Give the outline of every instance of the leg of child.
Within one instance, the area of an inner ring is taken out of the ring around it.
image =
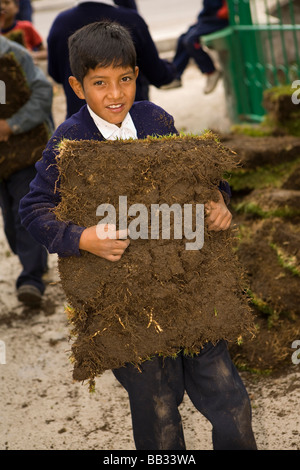
[[[180,79],[188,64],[189,63],[190,57],[186,50],[186,48],[184,44],[186,33],[183,33],[179,38],[177,44],[176,52],[173,61],[174,65],[176,66],[177,72],[176,79]]]
[[[198,23],[191,27],[184,37],[183,42],[185,49],[189,56],[194,59],[198,67],[203,74],[211,73],[215,71],[215,66],[213,61],[209,54],[202,48],[200,41],[200,36],[207,34],[213,31],[213,26],[208,25],[200,23]]]
[[[122,368],[113,371],[115,376],[127,391],[129,396],[130,403],[135,444],[137,450],[184,450],[185,446],[181,418],[178,410],[178,406],[182,401],[184,393],[183,379],[182,360],[181,355],[177,359],[156,357],[141,364],[141,372],[135,367],[130,364]]]
[[[235,367],[232,362],[228,350],[226,341],[219,341],[215,347],[209,343],[203,348],[198,356],[192,358],[188,357],[183,357],[184,365],[185,388],[188,394],[195,407],[210,421],[213,427],[213,444],[215,450],[256,450],[256,444],[251,425],[251,409],[249,397],[242,381]]]
[[[41,245],[37,243],[22,225],[18,211],[21,198],[29,191],[29,185],[35,174],[35,168],[32,166],[15,173],[6,181],[1,183],[0,192],[0,204],[4,221],[4,225],[5,233],[11,249],[18,256],[23,267],[23,271],[18,278],[16,284],[17,288],[26,284],[34,285],[42,294],[44,291],[44,285],[42,277],[47,267],[47,253],[45,248]]]

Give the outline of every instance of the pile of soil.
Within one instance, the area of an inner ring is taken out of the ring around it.
[[[205,225],[203,249],[190,251],[185,249],[186,239],[174,239],[171,221],[171,239],[133,239],[119,262],[113,263],[86,252],[79,257],[59,258],[59,271],[62,285],[70,305],[68,312],[74,340],[72,351],[74,365],[73,376],[75,380],[91,380],[105,370],[121,367],[128,361],[136,365],[156,354],[167,356],[175,355],[182,349],[187,354],[197,353],[207,341],[215,342],[222,338],[234,342],[253,331],[253,319],[246,295],[243,271],[233,251],[236,235],[235,231],[209,232]],[[151,214],[151,204],[202,204],[218,198],[218,186],[223,174],[237,164],[234,153],[223,147],[212,135],[199,136],[150,138],[145,140],[104,142],[86,141],[75,142],[65,141],[62,145],[58,161],[61,183],[61,203],[55,211],[59,219],[83,226],[97,225],[96,210],[99,204],[108,203],[113,205],[118,212],[119,196],[127,196],[128,207],[136,203],[145,205]]]
[[[277,317],[282,314],[288,315],[291,319],[300,314],[300,286],[299,282],[300,270],[300,227],[287,221],[284,225],[280,219],[272,218],[248,225],[248,232],[239,248],[239,257],[242,263],[246,267],[247,272],[251,279],[251,288],[257,299],[262,299],[267,306],[266,311],[269,315]]]
[[[291,357],[294,351],[291,347],[293,342],[300,337],[300,250],[299,210],[300,196],[299,179],[300,139],[292,136],[252,137],[240,135],[229,135],[223,139],[227,146],[236,152],[241,162],[241,168],[232,171],[231,185],[233,190],[232,206],[234,221],[238,226],[240,238],[236,253],[248,277],[251,305],[255,314],[256,334],[252,341],[247,340],[238,346],[232,344],[230,349],[236,365],[252,370],[265,371],[277,371],[291,364]]]
[[[269,167],[278,165],[284,163],[286,164],[299,158],[300,154],[300,138],[291,135],[277,136],[270,136],[258,137],[246,135],[240,135],[236,133],[229,133],[229,134],[219,136],[222,143],[237,153],[240,162],[240,166],[244,171],[256,169],[267,165]]]
[[[272,128],[274,133],[283,134],[289,134],[300,137],[300,128],[299,124],[300,120],[300,109],[295,103],[292,95],[296,92],[296,99],[298,94],[291,84],[290,85],[274,87],[264,91],[263,106],[267,112],[267,122]]]
[[[0,142],[0,179],[7,179],[13,173],[36,163],[40,158],[49,138],[48,130],[45,124],[41,124],[25,133],[11,135],[7,142]],[[31,91],[27,83],[22,69],[16,60],[13,53],[9,53],[0,58],[0,79],[6,84],[6,104],[0,106],[0,119],[8,119],[16,113],[30,99]]]

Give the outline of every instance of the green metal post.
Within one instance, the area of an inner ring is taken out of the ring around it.
[[[229,12],[229,27],[201,38],[202,42],[207,46],[218,51],[221,65],[223,69],[223,76],[227,105],[230,116],[234,122],[251,121],[259,122],[264,118],[265,110],[262,105],[263,99],[263,93],[266,89],[282,84],[283,78],[286,85],[300,76],[300,43],[299,39],[300,25],[295,16],[295,9],[297,0],[288,0],[287,5],[279,0],[274,0],[271,5],[270,0],[227,0]],[[290,42],[294,50],[294,58],[291,54]],[[262,22],[259,14],[263,14],[265,17]],[[283,16],[290,12],[290,19]],[[288,36],[290,43],[285,40]]]
[[[243,63],[239,65],[243,70],[243,84],[241,84],[241,93],[246,94],[246,98],[248,103],[246,109],[240,109],[241,114],[257,116],[263,115],[264,111],[262,105],[263,93],[265,82],[265,70],[263,64],[263,54],[262,45],[253,26],[250,4],[250,0],[228,0],[229,11],[232,16],[232,21],[235,26],[235,38],[238,42],[239,47],[241,51],[240,57]],[[245,30],[241,29],[244,26],[250,27]],[[241,98],[245,101],[245,97]]]

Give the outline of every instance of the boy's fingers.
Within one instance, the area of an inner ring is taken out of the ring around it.
[[[99,239],[103,240],[108,238],[113,239],[117,238],[116,237],[115,235],[116,231],[116,226],[113,224],[106,224],[98,223],[96,227],[96,232]]]
[[[116,240],[113,242],[112,249],[115,254],[121,253],[127,248],[130,243],[130,240],[128,239],[124,240]]]
[[[129,231],[128,229],[124,229],[122,230],[116,231],[116,238],[121,239],[127,239],[127,238],[129,235]]]
[[[98,224],[96,228],[97,236],[101,239],[107,239],[107,238],[115,240],[120,239],[120,240],[127,239],[127,238],[129,234],[129,230],[126,229],[118,231],[116,230],[116,226],[113,224]]]
[[[230,226],[232,218],[232,216],[230,212],[224,215],[220,215],[214,220],[209,222],[208,229],[210,230],[219,231],[223,230],[227,230]]]
[[[106,257],[107,260],[113,262],[119,261],[121,259],[122,255],[110,255]]]

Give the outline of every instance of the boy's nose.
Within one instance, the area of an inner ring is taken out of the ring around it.
[[[122,96],[122,88],[118,83],[114,83],[113,85],[112,83],[109,89],[109,95],[114,98],[120,98],[118,97]]]

